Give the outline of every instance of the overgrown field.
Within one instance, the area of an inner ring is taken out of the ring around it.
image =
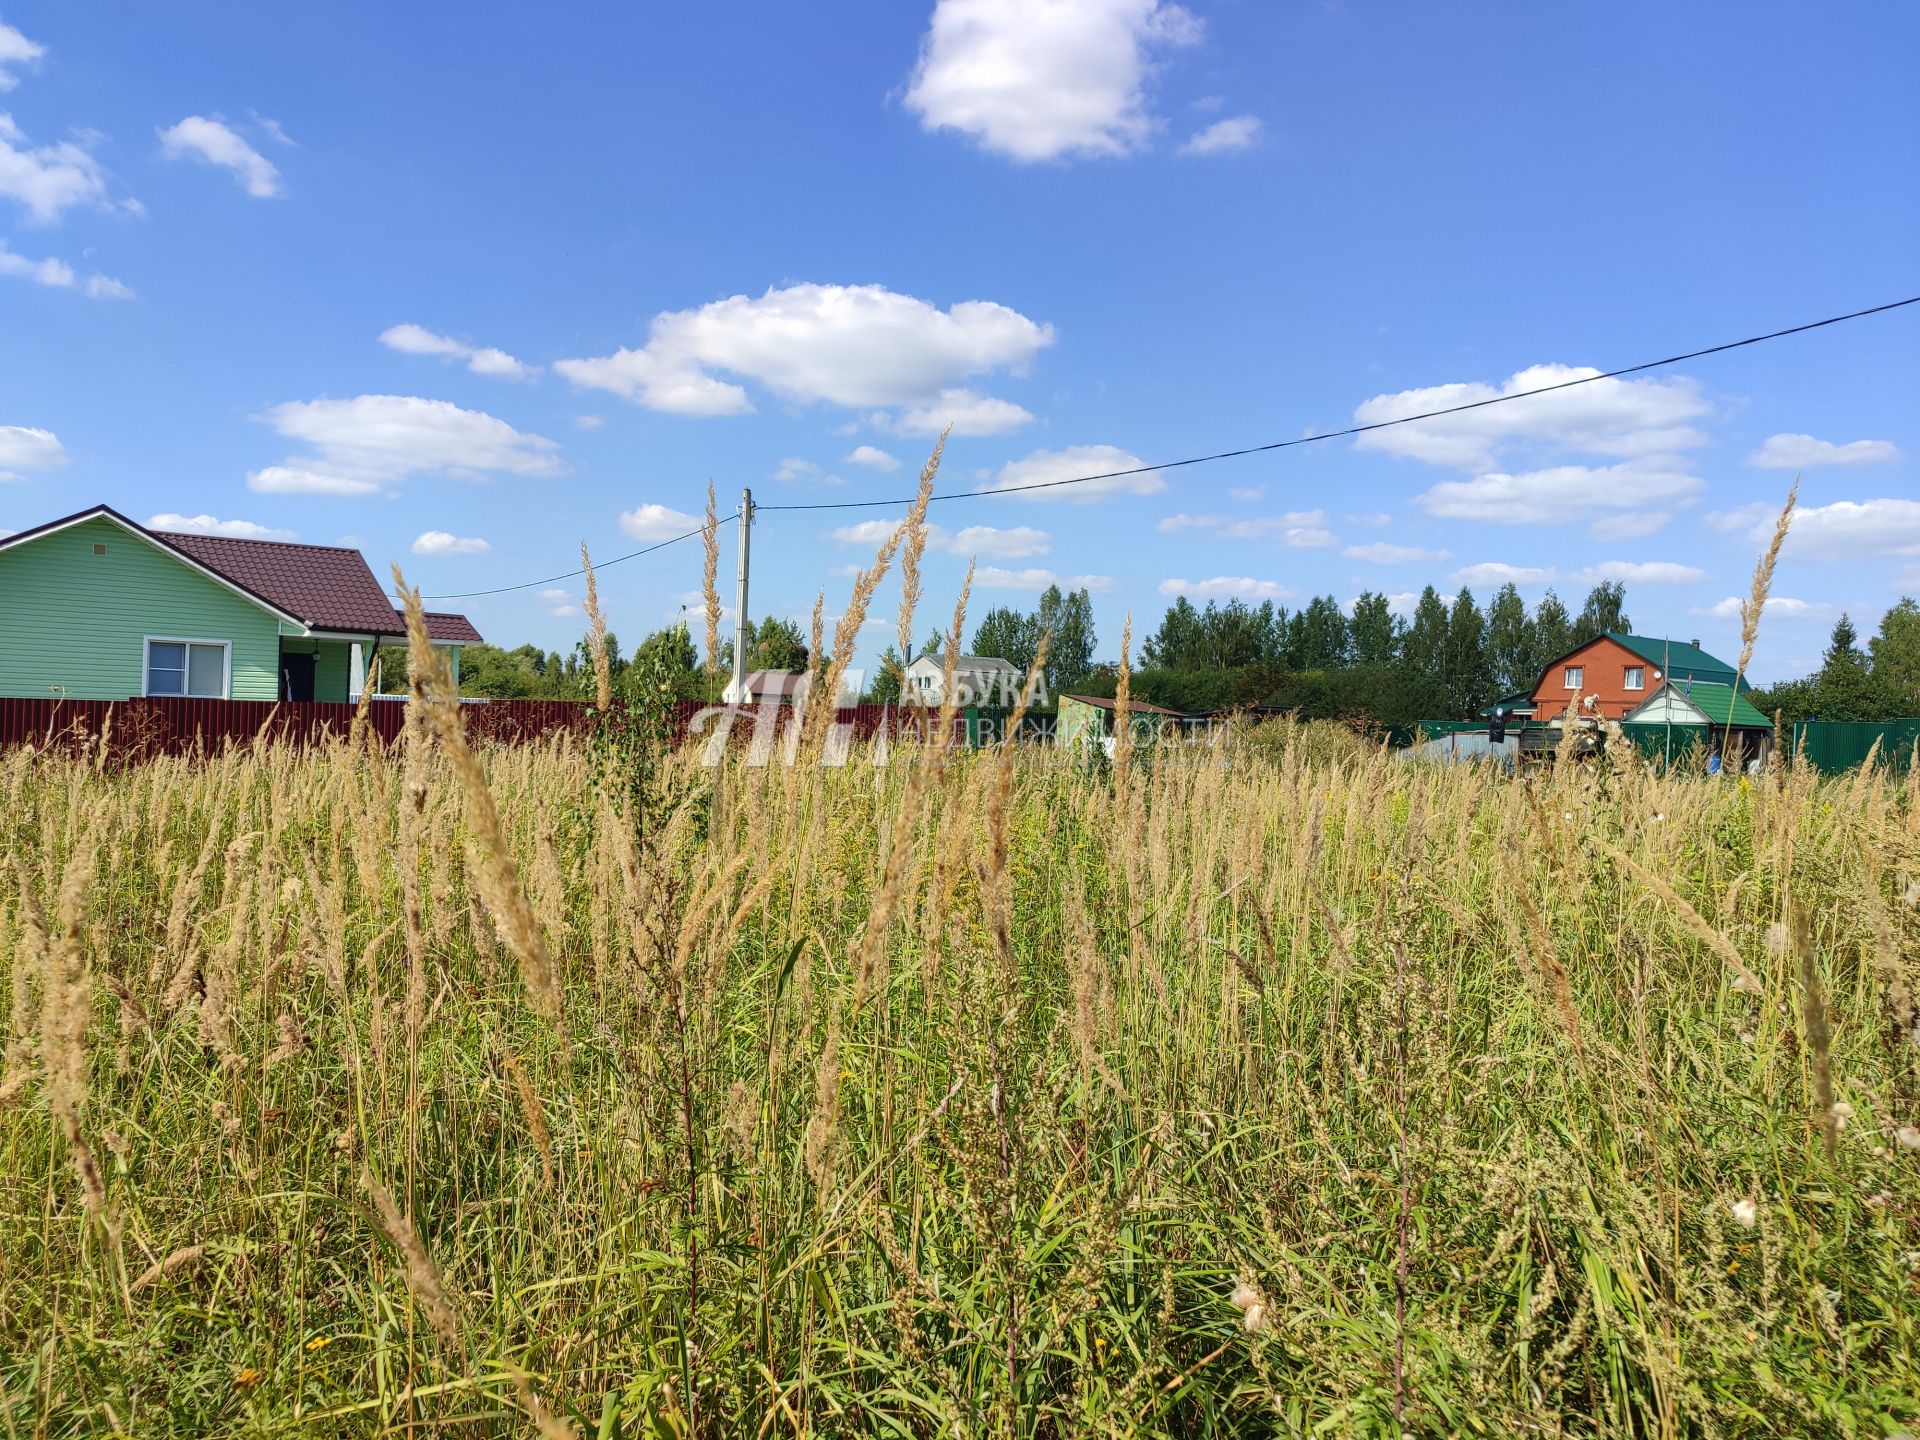
[[[1571,767],[1530,784],[1464,768],[1424,769],[1283,732],[1107,771],[1038,751],[821,766],[701,769],[687,753],[598,766],[585,748],[498,749],[479,756],[498,819],[447,754],[253,751],[104,772],[85,762],[0,756],[0,947],[13,1001],[0,1116],[0,1435],[859,1435],[1888,1435],[1920,1411],[1920,810],[1905,785],[1789,772],[1721,782]]]

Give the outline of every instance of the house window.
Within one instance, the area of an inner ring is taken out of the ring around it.
[[[1564,670],[1564,688],[1570,691],[1577,691],[1582,688],[1584,677],[1583,666],[1566,666]]]
[[[1625,667],[1624,674],[1624,688],[1631,691],[1638,691],[1645,689],[1645,680],[1644,667],[1637,666]]]
[[[227,642],[149,638],[146,643],[146,694],[152,696],[173,696],[222,699],[227,698],[229,646]]]

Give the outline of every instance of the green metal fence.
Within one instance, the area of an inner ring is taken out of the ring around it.
[[[1839,772],[1863,764],[1871,755],[1877,765],[1886,765],[1898,772],[1908,772],[1914,764],[1916,743],[1920,743],[1920,716],[1879,722],[1812,721],[1791,727],[1785,737],[1789,750],[1823,772]]]

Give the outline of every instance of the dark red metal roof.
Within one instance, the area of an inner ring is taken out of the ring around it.
[[[387,635],[403,633],[405,628],[361,554],[352,549],[185,533],[158,532],[173,547],[288,612],[299,616],[310,628]]]
[[[436,641],[455,643],[483,643],[483,637],[464,615],[448,612],[430,612],[425,612],[430,638]],[[400,618],[401,628],[405,628],[403,612],[396,610],[395,614]]]

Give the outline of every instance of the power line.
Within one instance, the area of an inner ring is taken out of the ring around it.
[[[1292,439],[1118,470],[986,490],[934,493],[931,501],[984,499],[1176,469],[1348,437],[1506,403],[1669,366],[1920,304],[1919,295],[1765,333],[1524,391],[1500,395],[1410,415]],[[889,499],[754,506],[757,512],[799,512],[898,507],[914,504],[918,496],[911,495]],[[579,577],[585,569],[577,569],[545,579],[480,591],[422,597],[434,600],[467,599],[509,593]],[[596,572],[698,536],[704,527],[697,528],[597,565]],[[721,525],[739,518],[737,513],[720,518]]]
[[[562,574],[519,584],[472,592],[423,596],[423,600],[449,600],[475,598],[513,592],[579,577],[586,572],[583,567]],[[701,526],[646,547],[594,565],[596,573],[629,560],[641,557],[701,534],[705,528]],[[718,525],[724,525],[738,519],[738,512],[718,518]]]
[[[1920,303],[1920,295],[1849,313],[1680,354],[1512,394],[1505,394],[1416,414],[1292,439],[1165,462],[1056,480],[973,491],[936,493],[931,500],[981,499],[1181,468],[1352,436],[1500,404],[1637,373],[1786,337]],[[918,497],[908,496],[894,499],[755,506],[764,511],[814,511],[911,505]]]

